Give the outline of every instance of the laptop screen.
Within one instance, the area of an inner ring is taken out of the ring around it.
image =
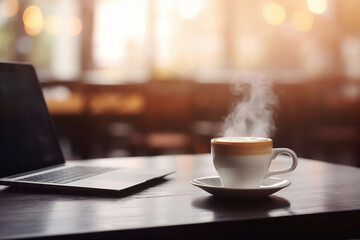
[[[40,86],[34,69],[31,65],[7,63],[0,63],[0,177],[8,176],[20,173],[54,165],[64,163],[64,159],[60,149],[50,116],[48,112]]]

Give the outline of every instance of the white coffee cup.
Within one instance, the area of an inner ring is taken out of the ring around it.
[[[295,152],[287,148],[273,148],[273,142],[271,138],[251,137],[220,137],[211,140],[211,151],[214,165],[220,177],[224,187],[233,188],[259,188],[263,180],[273,175],[281,174],[293,171],[296,167],[298,161]],[[288,154],[292,159],[292,165],[288,168],[280,170],[269,170],[271,162],[280,154]]]

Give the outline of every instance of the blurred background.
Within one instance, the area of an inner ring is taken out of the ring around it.
[[[236,103],[244,97],[243,92],[236,91],[236,83],[244,79],[248,81],[260,79],[271,82],[273,90],[278,99],[274,120],[277,129],[273,135],[275,146],[289,147],[295,150],[299,156],[360,167],[360,1],[346,0],[225,0],[4,0],[0,0],[0,61],[30,62],[35,65],[66,159],[190,153],[208,153],[210,149],[209,139],[220,135],[224,120]]]

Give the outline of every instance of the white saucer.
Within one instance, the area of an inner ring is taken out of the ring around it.
[[[198,178],[191,181],[191,184],[200,188],[215,196],[223,197],[248,198],[255,198],[264,197],[274,193],[290,185],[292,183],[288,180],[272,177],[265,179],[262,184],[259,188],[244,189],[234,188],[229,188],[223,187],[220,178],[217,176]]]

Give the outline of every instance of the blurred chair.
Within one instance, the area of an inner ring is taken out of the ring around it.
[[[229,114],[234,103],[242,97],[232,90],[232,85],[227,83],[198,83],[194,91],[194,121],[192,126],[195,140],[195,153],[210,153],[210,142],[211,138],[219,136],[221,133],[225,117]]]
[[[328,161],[338,163],[350,165],[360,166],[360,84],[356,83],[344,82],[318,86],[316,91],[314,91],[311,125],[309,132],[311,146],[310,151],[311,156]]]
[[[126,85],[115,84],[117,85],[86,84],[87,101],[86,122],[84,122],[84,131],[87,136],[87,148],[89,157],[114,157],[140,155],[138,146],[140,145],[139,140],[139,125],[143,116],[145,105],[145,100],[141,85],[134,84]]]
[[[274,136],[272,136],[274,141],[274,147],[285,147],[293,149],[300,157],[306,157],[308,146],[310,143],[307,134],[311,119],[310,113],[311,111],[310,107],[313,103],[308,99],[311,99],[311,88],[312,84],[300,80],[296,82],[285,82],[275,83],[273,87],[274,91],[278,98],[278,106],[274,109],[275,123],[276,128]]]
[[[146,108],[143,123],[143,127],[144,137],[143,142],[147,155],[173,154],[188,153],[193,153],[193,137],[191,125],[193,118],[193,91],[194,83],[187,81],[151,81],[146,86]]]
[[[66,159],[82,158],[81,154],[83,147],[83,135],[81,131],[83,124],[83,116],[85,111],[86,101],[83,86],[79,81],[73,81],[69,82],[61,81],[50,81],[41,83],[46,103],[53,120],[63,153]]]

